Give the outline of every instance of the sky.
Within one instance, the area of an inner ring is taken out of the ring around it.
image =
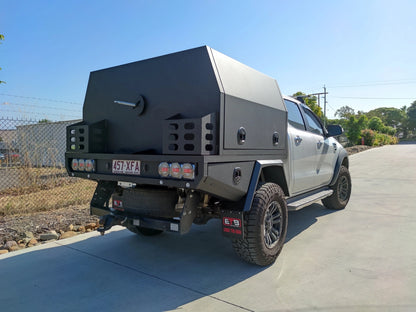
[[[416,98],[416,1],[410,0],[340,0],[288,1],[284,0],[266,1],[225,0],[219,1],[192,1],[176,0],[164,1],[50,0],[0,1],[0,32],[5,38],[0,47],[0,80],[7,84],[0,84],[0,118],[24,118],[58,120],[80,119],[89,75],[92,71],[200,46],[207,45],[247,65],[276,79],[283,94],[290,95],[298,91],[309,94],[327,91],[327,116],[332,119],[337,109],[345,105],[364,112],[380,107],[401,107],[410,105]]]

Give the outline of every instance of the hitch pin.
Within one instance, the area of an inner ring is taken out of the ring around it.
[[[124,101],[115,100],[114,103],[117,104],[123,105],[135,108],[137,105],[137,103],[126,102]]]

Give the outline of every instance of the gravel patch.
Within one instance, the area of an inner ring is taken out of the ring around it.
[[[0,217],[0,249],[11,251],[39,244],[50,240],[59,238],[68,231],[79,233],[84,233],[90,231],[95,230],[98,221],[98,217],[90,215],[89,207],[72,207],[56,210],[21,215],[5,216]],[[69,237],[67,234],[62,237]]]
[[[355,146],[345,148],[348,154],[348,155],[352,155],[369,149],[373,148],[375,147],[363,145],[357,145]]]

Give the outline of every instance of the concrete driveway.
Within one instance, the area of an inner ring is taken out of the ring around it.
[[[244,263],[234,255],[230,242],[221,236],[219,223],[213,220],[206,226],[194,226],[191,233],[182,237],[172,234],[164,234],[157,237],[142,238],[118,227],[103,237],[92,233],[0,256],[0,311],[155,311],[341,311],[416,311],[416,145],[397,145],[374,149],[349,157],[353,186],[352,198],[344,211],[329,211],[319,203],[289,214],[289,229],[287,242],[276,263],[268,268],[261,268]]]

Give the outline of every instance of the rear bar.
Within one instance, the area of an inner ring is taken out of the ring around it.
[[[70,176],[94,180],[117,181],[129,182],[138,184],[161,185],[170,187],[185,188],[196,188],[204,174],[204,156],[174,155],[153,155],[131,154],[112,154],[90,153],[81,153],[67,152],[65,155],[65,164],[67,171]],[[192,163],[195,167],[195,175],[194,179],[190,179],[167,177],[161,177],[158,173],[158,165],[162,162]],[[140,175],[112,173],[112,164],[113,160],[138,160],[142,163]],[[95,172],[77,171],[71,169],[71,160],[75,158],[78,159],[93,159],[95,162]]]

